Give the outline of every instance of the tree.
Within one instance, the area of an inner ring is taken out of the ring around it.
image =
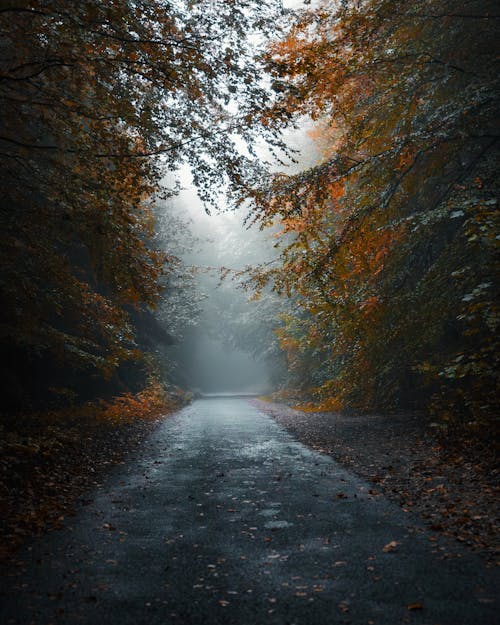
[[[498,103],[498,75],[495,69],[497,17],[493,3],[483,0],[477,2],[370,0],[363,2],[322,2],[317,8],[306,10],[291,24],[287,36],[270,46],[268,61],[279,100],[269,113],[267,123],[309,114],[320,126],[326,155],[317,166],[295,175],[278,174],[257,199],[255,213],[264,224],[280,220],[293,241],[284,241],[280,267],[254,273],[257,287],[271,280],[276,290],[295,295],[300,307],[279,334],[293,368],[301,372],[312,362],[316,373],[307,392],[324,406],[368,409],[427,404],[431,396],[438,397],[440,415],[474,422],[491,421],[498,397],[498,312],[494,286],[498,271],[498,231],[497,192],[494,174],[498,155],[498,131],[495,120]]]
[[[59,394],[75,381],[114,376],[122,362],[139,358],[130,309],[154,309],[160,297],[160,276],[176,264],[168,251],[154,249],[152,202],[160,193],[162,173],[189,162],[203,200],[216,204],[218,192],[224,188],[237,203],[261,174],[261,164],[236,146],[236,135],[251,147],[255,132],[253,119],[249,117],[250,103],[265,102],[259,62],[253,58],[248,41],[254,34],[274,28],[278,2],[226,2],[217,7],[209,1],[121,0],[99,3],[85,0],[70,7],[61,0],[24,0],[0,8],[0,157],[3,194],[1,218],[3,249],[1,341],[4,355],[2,376],[14,403],[36,392],[30,380],[38,380],[43,395],[49,385]],[[263,128],[259,132],[277,145],[275,130]]]

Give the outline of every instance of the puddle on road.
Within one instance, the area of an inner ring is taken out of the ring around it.
[[[265,523],[264,527],[268,529],[283,529],[289,527],[291,527],[293,524],[284,520],[276,520],[274,521],[270,521],[266,523]]]
[[[266,509],[260,510],[258,514],[262,516],[274,516],[278,514],[279,514],[280,510],[276,508],[270,508]]]
[[[252,457],[256,457],[261,455],[265,455],[268,459],[276,457],[276,454],[270,452],[276,452],[277,447],[279,447],[279,443],[275,440],[270,440],[258,443],[254,443],[250,445],[246,445],[242,448],[239,449],[238,455],[241,456]]]

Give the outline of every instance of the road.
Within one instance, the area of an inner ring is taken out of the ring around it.
[[[498,623],[494,574],[469,553],[457,558],[445,555],[454,546],[438,545],[410,514],[379,496],[370,495],[370,486],[326,457],[304,447],[266,415],[241,398],[201,399],[163,422],[136,456],[118,468],[63,528],[38,540],[19,555],[27,566],[3,572],[1,624],[42,625],[161,625],[330,625],[338,624],[388,625],[407,624],[438,625],[492,625]]]

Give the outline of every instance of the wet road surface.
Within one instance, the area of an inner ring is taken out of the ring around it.
[[[381,497],[369,494],[370,486],[325,457],[302,446],[266,415],[243,399],[217,398],[200,400],[163,422],[136,457],[117,469],[63,530],[45,536],[19,555],[26,563],[25,571],[2,570],[1,624],[108,625],[265,625],[332,625],[337,624],[390,625],[404,624],[447,625],[492,625],[498,623],[494,574],[470,554],[446,559],[447,546],[439,549],[427,531],[417,527],[414,519]]]

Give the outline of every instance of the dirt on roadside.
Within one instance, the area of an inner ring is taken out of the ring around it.
[[[491,564],[499,555],[498,531],[499,527],[498,511],[499,473],[492,445],[480,444],[464,448],[453,448],[443,445],[437,432],[419,414],[363,415],[351,416],[328,412],[302,412],[281,404],[255,399],[253,403],[272,417],[299,440],[311,448],[331,456],[343,466],[350,469],[373,485],[372,494],[384,494],[405,509],[414,511],[436,532],[450,536],[478,552]]]

